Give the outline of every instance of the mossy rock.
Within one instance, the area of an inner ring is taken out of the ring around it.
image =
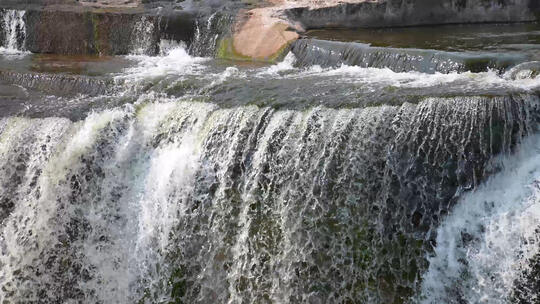
[[[262,58],[256,58],[244,55],[239,52],[235,49],[232,37],[226,37],[219,42],[216,54],[216,58],[222,59],[238,61],[247,61],[262,62],[273,63],[281,61],[286,55],[290,48],[291,43],[288,43],[281,47],[277,52],[272,55],[268,57]]]

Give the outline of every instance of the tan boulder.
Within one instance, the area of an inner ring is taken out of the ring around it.
[[[299,38],[298,32],[303,32],[301,26],[290,21],[283,14],[283,10],[295,7],[301,7],[318,8],[326,6],[333,6],[345,2],[353,3],[366,1],[364,0],[267,0],[269,6],[250,10],[242,13],[233,35],[232,42],[227,45],[222,47],[227,49],[226,53],[232,53],[236,59],[253,59],[258,60],[271,61],[280,55],[281,51],[285,49],[289,44]]]
[[[290,25],[284,21],[273,16],[274,10],[271,8],[259,8],[251,10],[247,14],[246,19],[242,24],[238,25],[238,29],[233,36],[233,46],[235,51],[240,55],[256,59],[266,60],[273,57],[291,42],[297,39],[299,36],[296,32],[289,30]]]

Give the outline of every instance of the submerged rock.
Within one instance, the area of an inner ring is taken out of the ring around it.
[[[540,303],[540,252],[529,261],[529,265],[526,266],[521,276],[516,280],[514,289],[512,292],[512,299],[514,303],[524,304],[535,303]]]

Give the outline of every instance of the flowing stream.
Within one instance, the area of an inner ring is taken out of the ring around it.
[[[132,55],[109,58],[90,58],[0,53],[0,303],[537,303],[538,291],[540,208],[539,203],[540,155],[540,80],[535,53],[518,51],[509,58],[494,51],[468,50],[407,49],[402,46],[370,46],[369,41],[338,42],[312,38],[299,40],[283,60],[275,64],[238,64],[213,58],[200,45],[215,46],[220,34],[212,29],[225,22],[214,14],[196,33],[206,41],[192,44],[163,40],[156,47],[144,38],[146,18],[133,30],[142,38],[134,42]],[[24,51],[24,12],[4,12],[4,48]],[[479,27],[478,32],[496,35],[498,31]],[[160,56],[146,56],[155,47],[160,50]],[[531,40],[539,35],[531,29]]]

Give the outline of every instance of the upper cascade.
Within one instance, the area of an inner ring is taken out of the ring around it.
[[[196,13],[179,10],[169,10],[130,5],[105,7],[101,4],[89,5],[76,3],[62,4],[50,3],[44,6],[36,6],[34,1],[28,4],[6,5],[7,9],[2,9],[4,3],[0,0],[0,46],[7,50],[29,51],[33,53],[71,55],[99,55],[104,56],[134,54],[155,55],[160,53],[159,46],[160,40],[165,39],[189,43],[194,35]]]
[[[451,0],[437,1],[413,0],[383,0],[307,1],[275,0],[268,3],[258,2],[238,4],[234,1],[219,3],[212,1],[109,1],[31,0],[24,3],[8,0],[1,0],[0,7],[10,8],[2,11],[3,31],[0,35],[4,49],[23,49],[37,53],[117,55],[131,53],[152,55],[159,54],[158,42],[162,39],[181,41],[189,45],[193,42],[192,54],[244,60],[273,61],[279,59],[288,46],[307,30],[330,28],[365,28],[457,23],[502,22],[516,22],[535,21],[540,15],[540,9],[536,0],[496,0],[474,1]],[[14,12],[13,8],[30,11],[26,18],[22,12]],[[92,13],[91,18],[84,18],[84,13]]]
[[[274,0],[270,6],[250,10],[239,18],[230,48],[232,54],[263,60],[275,57],[277,53],[299,37],[298,33],[303,33],[308,30],[313,29],[346,28],[376,28],[467,23],[521,22],[528,22],[538,20],[540,13],[540,6],[537,0],[492,0],[474,1],[452,0],[431,1],[427,0],[376,0],[372,1],[358,0],[331,1],[289,0]]]
[[[297,65],[306,67],[317,65],[324,67],[338,67],[342,65],[382,68],[388,68],[396,72],[404,72],[415,71],[425,73],[443,73],[471,71],[476,72],[484,72],[490,70],[494,70],[503,72],[508,68],[528,60],[527,56],[520,54],[470,53],[460,53],[432,50],[410,49],[402,49],[383,47],[372,47],[366,44],[337,42],[311,39],[302,39],[293,43],[291,49],[297,58]]]

